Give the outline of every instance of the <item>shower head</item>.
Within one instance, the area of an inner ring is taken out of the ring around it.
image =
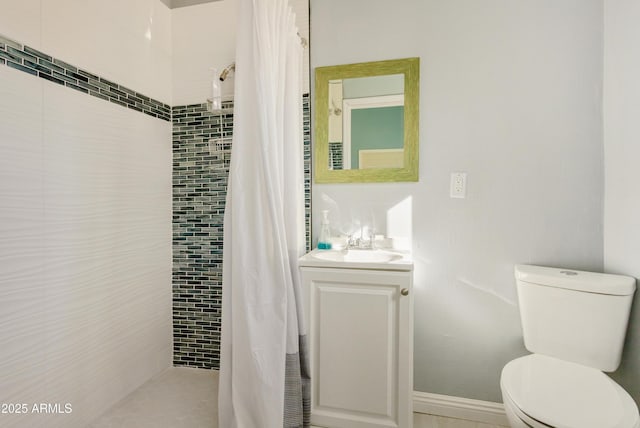
[[[220,74],[219,79],[221,81],[225,81],[231,71],[235,71],[235,62],[226,67]]]

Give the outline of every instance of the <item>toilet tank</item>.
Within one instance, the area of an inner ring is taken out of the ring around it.
[[[616,370],[620,362],[635,286],[635,279],[627,276],[596,273],[565,269],[525,265],[516,265],[515,272],[525,347],[531,352],[542,354],[577,363],[609,372]]]

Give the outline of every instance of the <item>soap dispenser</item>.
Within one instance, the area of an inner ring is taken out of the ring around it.
[[[322,210],[323,217],[321,225],[317,248],[323,250],[328,250],[332,248],[330,240],[330,226],[328,216],[329,210]]]

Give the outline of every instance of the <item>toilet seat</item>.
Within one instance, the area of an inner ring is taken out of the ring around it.
[[[509,420],[511,424],[512,428],[521,428],[525,427],[530,428],[550,428],[549,425],[544,424],[536,420],[531,418],[515,405],[508,395],[503,393],[503,399],[506,413]]]
[[[601,371],[577,364],[537,354],[533,354],[509,362],[502,371],[501,386],[505,400],[505,406],[509,405],[519,418],[531,426],[565,428],[633,428],[639,425],[638,409],[628,393]]]

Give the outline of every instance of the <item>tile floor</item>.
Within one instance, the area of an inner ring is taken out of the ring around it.
[[[169,368],[153,378],[118,403],[88,428],[217,428],[217,395],[218,371],[189,368]]]
[[[482,423],[470,421],[423,414],[414,413],[414,428],[505,428],[501,426]]]
[[[152,379],[124,399],[96,421],[88,428],[217,428],[217,387],[218,375],[217,371],[188,368],[170,368]],[[414,428],[503,428],[493,425],[416,413],[414,417]]]

